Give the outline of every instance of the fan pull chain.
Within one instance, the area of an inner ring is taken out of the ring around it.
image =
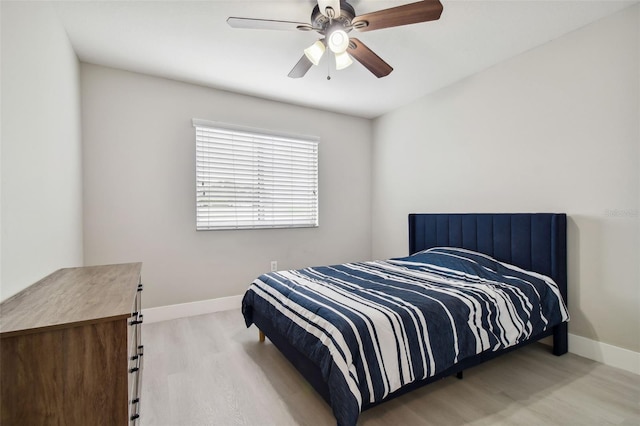
[[[331,80],[330,72],[331,68],[331,58],[330,60],[331,55],[327,55],[327,65],[328,63],[327,70],[327,79],[328,81]],[[329,13],[329,28],[332,26],[333,14],[331,13]]]

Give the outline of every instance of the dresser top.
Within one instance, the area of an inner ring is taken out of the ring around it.
[[[67,327],[89,323],[124,318],[131,316],[141,271],[142,263],[130,263],[128,264],[107,265],[60,269],[23,290],[0,304],[0,333],[2,337],[38,332],[46,329]]]

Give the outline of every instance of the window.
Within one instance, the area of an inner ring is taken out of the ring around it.
[[[196,230],[318,227],[318,138],[292,136],[193,119],[193,124],[196,129]]]

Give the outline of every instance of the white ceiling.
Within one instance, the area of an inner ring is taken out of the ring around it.
[[[395,69],[389,76],[378,79],[357,62],[345,71],[331,71],[331,80],[327,80],[328,55],[302,79],[288,79],[287,74],[301,56],[303,49],[319,38],[316,32],[234,29],[225,24],[228,16],[308,22],[315,0],[151,1],[56,1],[55,6],[80,61],[164,77],[255,96],[369,118],[374,118],[436,90],[617,11],[637,1],[559,0],[533,1],[441,0],[444,8],[441,20],[356,34],[358,38]],[[352,0],[357,15],[409,3],[413,0]]]

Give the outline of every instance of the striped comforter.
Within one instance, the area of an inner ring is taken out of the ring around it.
[[[482,254],[455,248],[433,248],[408,257],[381,261],[361,262],[268,273],[261,276],[252,283],[244,296],[242,308],[247,326],[252,325],[252,314],[254,309],[273,320],[274,326],[298,350],[319,366],[330,391],[332,408],[339,425],[355,425],[362,406],[379,401],[406,384],[435,375],[462,360],[485,351],[495,351],[515,345],[568,319],[568,313],[556,284],[548,277],[499,262]]]

